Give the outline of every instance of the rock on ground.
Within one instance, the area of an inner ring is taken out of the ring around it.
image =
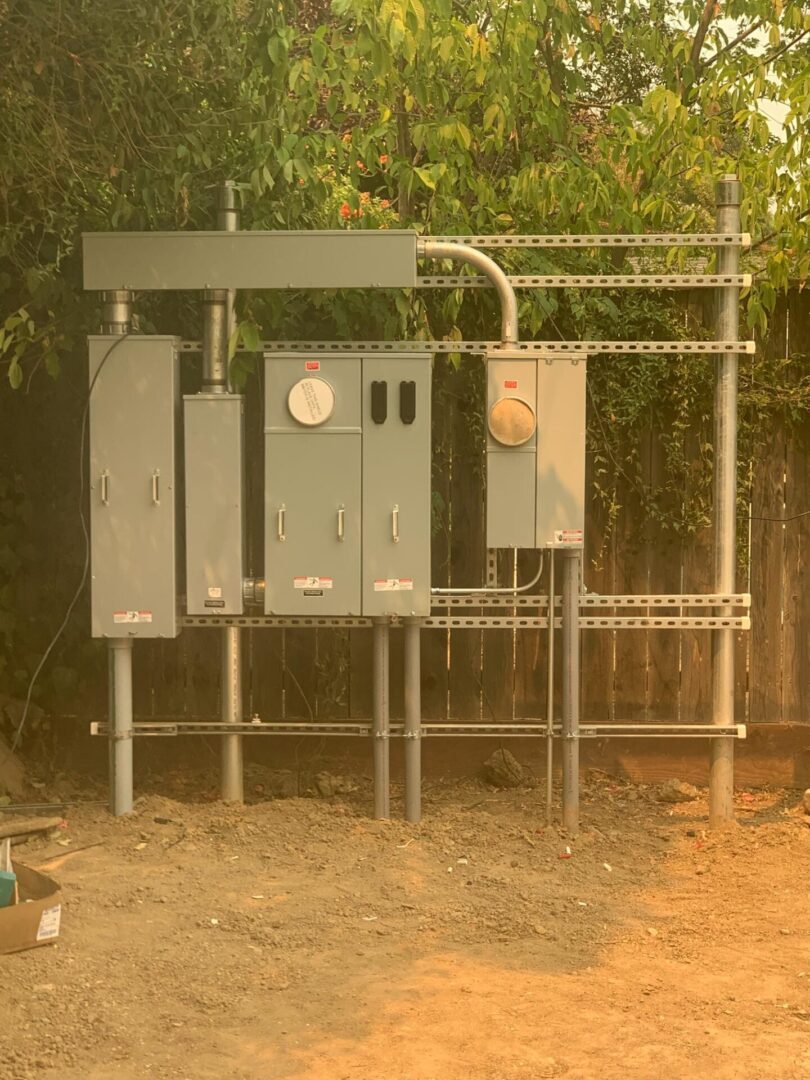
[[[524,769],[514,756],[507,749],[498,749],[482,764],[482,777],[489,783],[499,788],[510,788],[519,786],[524,780]]]
[[[660,789],[658,795],[658,800],[662,802],[675,803],[693,801],[699,797],[699,792],[697,788],[690,784],[682,782],[677,779],[672,779],[663,784]]]

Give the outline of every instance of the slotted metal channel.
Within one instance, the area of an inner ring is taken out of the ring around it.
[[[452,235],[423,237],[427,240],[450,243],[458,243],[477,248],[518,248],[522,247],[547,248],[651,247],[661,248],[670,247],[751,247],[751,237],[750,233],[719,233],[669,234],[555,234],[503,235]]]
[[[295,341],[263,341],[257,351],[270,352],[333,353],[337,352],[378,354],[393,353],[433,354],[446,353],[492,354],[500,351],[517,352],[529,355],[559,356],[613,354],[713,354],[736,353],[753,355],[756,349],[754,341],[531,341],[525,341],[505,347],[501,341],[372,341],[314,341],[299,340]],[[187,352],[199,352],[202,346],[200,341],[187,340],[181,343],[181,350]]]
[[[720,286],[750,287],[752,283],[752,274],[724,275],[710,275],[696,274],[688,275],[637,274],[633,275],[506,275],[513,288],[544,288],[549,289],[572,288],[636,288],[669,289],[713,288]],[[492,287],[492,282],[484,276],[442,275],[417,277],[417,286],[421,288],[475,288]]]

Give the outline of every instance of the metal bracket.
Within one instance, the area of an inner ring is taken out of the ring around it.
[[[756,351],[755,341],[525,341],[507,346],[499,341],[371,341],[311,341],[299,340],[295,341],[263,341],[260,346],[263,352],[342,353],[352,352],[374,354],[400,353],[422,355],[466,353],[484,355],[507,351],[511,354],[516,352],[528,356],[539,355],[552,358],[587,355],[616,354],[621,355],[646,354],[720,354],[733,353],[753,355]],[[201,350],[201,342],[188,340],[181,343],[181,351],[196,352]]]

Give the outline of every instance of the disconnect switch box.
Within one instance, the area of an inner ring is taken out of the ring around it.
[[[89,409],[92,634],[96,637],[176,637],[178,630],[176,615],[176,505],[175,452],[179,401],[178,340],[172,337],[131,335],[127,337],[95,336],[89,339],[90,404]]]

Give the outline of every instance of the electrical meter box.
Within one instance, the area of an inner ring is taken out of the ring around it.
[[[534,548],[583,546],[584,520],[586,392],[586,358],[531,357],[516,352],[513,357],[500,353],[487,359],[487,546],[491,548]]]
[[[428,614],[430,603],[430,357],[387,353],[384,358],[348,353],[268,353],[265,357],[265,609],[268,614],[301,615],[341,615]]]
[[[176,545],[175,458],[179,403],[178,338],[131,335],[126,337],[98,336],[89,337],[89,418],[92,636],[98,637],[173,637],[177,636],[176,601],[177,550]]]
[[[239,395],[208,393],[201,393],[184,397],[185,491],[186,525],[186,608],[189,615],[216,614],[238,615],[243,613],[244,541],[244,399]]]

